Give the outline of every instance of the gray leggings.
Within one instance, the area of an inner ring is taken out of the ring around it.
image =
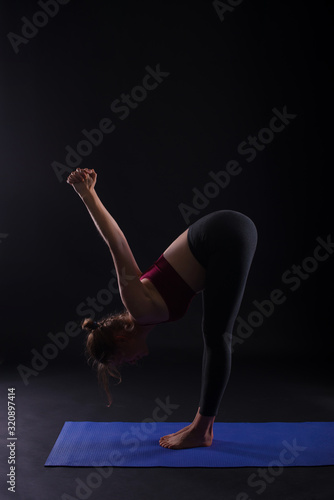
[[[246,216],[238,212],[227,210],[220,210],[207,215],[190,225],[188,233],[188,242],[193,255],[206,270],[205,287],[202,293],[203,314],[202,327],[204,346],[202,370],[202,382],[199,409],[199,413],[204,416],[216,416],[224,392],[230,375],[232,354],[231,349],[232,331],[241,303],[248,275],[257,244],[257,231],[254,223]]]

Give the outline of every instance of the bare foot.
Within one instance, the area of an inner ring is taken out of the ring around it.
[[[193,428],[193,423],[181,429],[175,433],[170,434],[165,436],[162,438],[161,439],[165,438],[166,437],[174,436],[184,432],[185,431],[191,428]]]
[[[181,449],[206,446],[211,446],[213,439],[213,432],[207,431],[204,433],[197,430],[190,426],[187,426],[176,433],[169,435],[164,436],[159,440],[159,444],[163,447],[173,449]]]

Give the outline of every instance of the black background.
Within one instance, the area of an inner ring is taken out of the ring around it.
[[[6,34],[10,32],[21,34],[23,15],[31,20],[38,8],[35,2],[14,2],[2,7],[2,64],[1,81],[2,137],[1,228],[1,259],[3,363],[31,360],[31,348],[41,349],[47,341],[47,333],[63,331],[68,321],[80,321],[85,316],[76,312],[77,306],[89,296],[95,296],[112,278],[113,261],[81,202],[66,180],[68,171],[56,175],[52,162],[65,164],[66,146],[76,147],[83,136],[80,130],[96,128],[102,118],[111,118],[116,128],[79,165],[83,168],[94,168],[98,174],[97,192],[126,235],[140,269],[145,270],[188,225],[179,208],[180,202],[191,206],[195,187],[203,192],[211,171],[219,172],[229,160],[238,160],[243,170],[201,210],[190,216],[190,223],[213,210],[230,209],[246,213],[258,225],[259,241],[240,314],[244,318],[254,309],[251,301],[267,299],[274,288],[281,288],[288,298],[244,344],[238,355],[265,354],[310,354],[321,365],[323,357],[333,355],[332,284],[333,256],[321,264],[295,291],[281,280],[283,273],[313,254],[318,236],[325,239],[333,231],[331,172],[332,156],[330,35],[332,27],[330,2],[243,2],[221,20],[212,2],[131,2],[124,5],[73,0],[60,8],[58,14],[26,44],[20,44],[16,55]],[[124,120],[110,109],[111,102],[141,83],[148,66],[170,73]],[[269,125],[273,108],[297,115],[251,162],[237,151],[239,144]],[[168,326],[186,346],[201,342],[200,324],[192,318],[201,307],[199,296],[185,320]],[[79,357],[80,341],[76,336],[56,361],[73,362]],[[111,304],[96,316],[122,308],[116,293]]]

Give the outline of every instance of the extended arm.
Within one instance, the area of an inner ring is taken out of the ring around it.
[[[133,255],[128,243],[122,231],[115,220],[106,209],[94,189],[97,177],[95,171],[86,169],[84,170],[79,170],[71,174],[68,179],[68,183],[72,184],[84,203],[98,231],[108,246],[112,256],[117,274],[118,284],[122,300],[129,311],[135,318],[149,314],[152,304],[149,296],[145,288],[139,279],[142,274]]]
[[[99,198],[95,190],[93,190],[81,198],[84,203],[97,229],[109,248],[115,264],[118,262],[122,255],[126,256],[125,262],[128,272],[132,272],[133,277],[138,276],[138,278],[142,274],[134,258],[124,234],[115,220],[107,210]]]

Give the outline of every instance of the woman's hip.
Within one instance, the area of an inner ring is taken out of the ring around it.
[[[190,249],[194,256],[205,269],[211,256],[218,253],[227,258],[233,258],[242,255],[243,257],[247,256],[252,260],[257,244],[257,230],[253,221],[247,216],[239,212],[231,210],[219,210],[204,216],[189,226],[188,235],[188,242]]]

